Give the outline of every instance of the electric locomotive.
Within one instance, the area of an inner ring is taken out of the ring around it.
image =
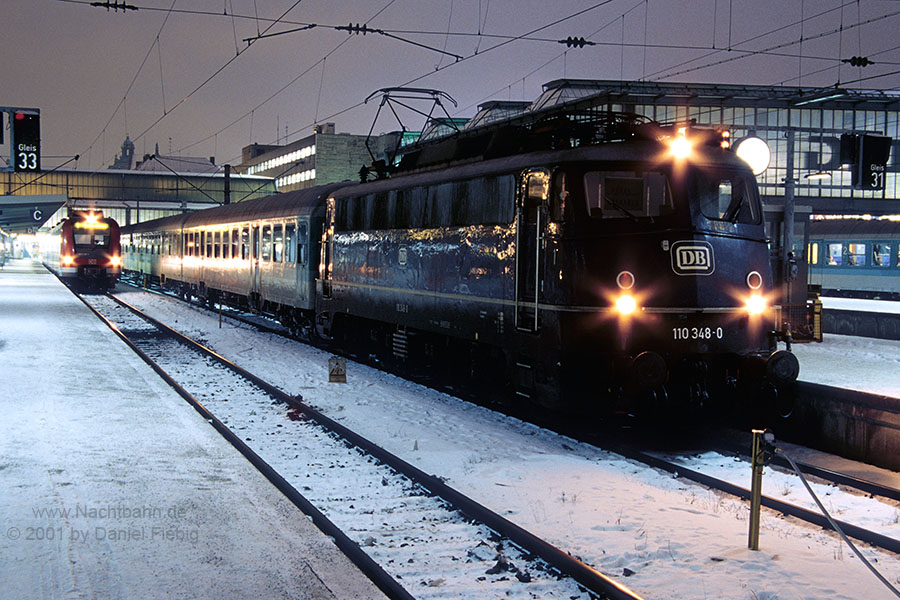
[[[120,274],[122,263],[119,226],[115,220],[103,216],[102,212],[93,211],[76,211],[52,229],[46,246],[42,248],[43,260],[44,264],[67,284],[92,289],[105,289],[114,286]]]
[[[742,388],[778,397],[797,378],[799,367],[794,355],[778,349],[768,246],[755,178],[745,163],[720,145],[724,139],[716,132],[662,126],[626,116],[604,114],[593,122],[561,119],[458,136],[422,148],[401,160],[400,171],[387,179],[339,189],[328,198],[316,308],[318,334],[367,347],[369,352],[396,362],[423,362],[489,383],[503,380],[511,394],[553,407],[581,406],[631,410],[638,404],[707,403],[711,393],[720,401]]]

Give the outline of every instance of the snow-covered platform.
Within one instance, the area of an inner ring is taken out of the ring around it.
[[[823,297],[822,327],[825,334],[840,334],[863,337],[891,340],[900,340],[900,302],[885,300],[872,300],[845,298]]]
[[[80,302],[37,262],[17,259],[0,270],[0,472],[0,578],[5,598],[383,598],[381,594],[327,538]]]

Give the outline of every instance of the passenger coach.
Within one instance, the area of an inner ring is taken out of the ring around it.
[[[323,225],[325,195],[344,184],[333,184],[214,208],[185,215],[172,216],[123,227],[125,250],[125,268],[176,292],[186,298],[193,297],[212,303],[224,302],[273,314],[298,333],[308,337],[312,329],[315,300],[315,278],[318,271],[319,241]]]
[[[809,269],[809,283],[820,288],[823,294],[865,298],[900,299],[900,221],[861,219],[810,220],[808,253]]]

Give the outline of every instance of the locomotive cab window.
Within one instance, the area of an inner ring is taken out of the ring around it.
[[[759,202],[752,192],[752,188],[748,180],[743,176],[732,174],[723,175],[717,178],[713,173],[702,173],[698,172],[694,178],[694,184],[691,196],[698,202],[701,213],[707,218],[713,220],[745,224],[759,224],[761,214]]]
[[[610,171],[605,172],[593,171],[585,174],[584,178],[587,209],[590,216],[597,219],[655,217],[671,214],[674,208],[671,192],[666,175],[660,172]]]

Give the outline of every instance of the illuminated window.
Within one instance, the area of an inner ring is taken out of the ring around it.
[[[284,242],[283,235],[283,226],[280,224],[274,226],[274,237],[273,260],[275,262],[283,262],[283,258],[284,254],[283,249]]]
[[[299,264],[306,264],[307,262],[306,250],[307,246],[307,232],[308,224],[305,222],[300,222],[298,226],[297,239],[298,254],[297,256]]]
[[[296,231],[294,223],[289,223],[285,225],[285,254],[284,258],[286,263],[294,263],[296,260]]]
[[[810,243],[807,251],[808,257],[808,264],[813,265],[818,265],[819,246],[819,242]]]
[[[853,266],[866,266],[866,244],[862,243],[850,243],[848,246],[848,265]]]
[[[881,243],[873,243],[872,248],[872,266],[877,267],[890,267],[891,244]]]
[[[839,243],[829,243],[828,245],[827,264],[831,266],[839,266],[843,265],[843,244]]]
[[[264,225],[262,229],[261,256],[263,261],[269,261],[271,257],[272,235],[272,227],[269,225]]]

